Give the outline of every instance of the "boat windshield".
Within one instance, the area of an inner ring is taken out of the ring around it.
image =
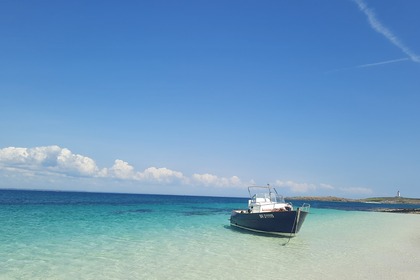
[[[264,201],[274,203],[285,203],[284,197],[276,193],[271,192],[269,193],[257,193],[252,196],[251,200],[255,202]]]

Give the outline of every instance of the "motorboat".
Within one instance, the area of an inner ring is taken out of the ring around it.
[[[300,207],[294,208],[291,202],[285,202],[283,196],[279,195],[274,187],[268,186],[252,186],[248,187],[249,197],[247,209],[239,210],[233,210],[231,213],[230,222],[231,226],[248,230],[258,232],[289,236],[293,236],[297,234],[301,228],[309,212],[310,206],[309,204],[305,203]]]

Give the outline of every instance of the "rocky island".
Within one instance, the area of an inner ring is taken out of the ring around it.
[[[373,211],[382,212],[397,213],[401,213],[420,214],[420,198],[410,198],[395,196],[397,197],[378,197],[358,199],[354,199],[344,198],[332,196],[299,196],[297,197],[286,197],[285,200],[293,200],[314,201],[337,202],[357,202],[364,203],[387,204],[403,204],[418,205],[418,208],[384,208],[378,207],[371,210]]]

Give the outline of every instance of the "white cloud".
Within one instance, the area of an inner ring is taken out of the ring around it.
[[[33,170],[44,170],[50,172],[59,172],[66,173],[69,175],[77,175],[88,176],[95,175],[98,171],[95,161],[88,157],[72,153],[70,150],[61,148],[58,146],[44,146],[46,147],[25,148],[7,147],[9,148],[0,149],[0,163],[5,166],[13,167],[22,169]]]
[[[361,11],[367,16],[370,26],[377,32],[381,34],[393,44],[399,48],[403,52],[414,62],[420,63],[420,57],[403,44],[401,40],[398,38],[387,28],[378,20],[373,10],[368,7],[364,0],[353,0],[358,6]],[[384,62],[387,63],[395,62],[400,60],[396,60],[389,62]],[[381,63],[377,64],[370,65],[372,66],[381,64],[385,63]]]
[[[88,157],[81,155],[72,153],[69,149],[55,146],[50,146],[30,148],[23,148],[9,147],[0,149],[0,169],[4,178],[8,174],[18,174],[28,176],[49,176],[47,177],[62,176],[93,178],[98,177],[106,179],[106,178],[163,184],[173,183],[194,186],[230,187],[243,186],[240,179],[236,176],[228,178],[220,177],[210,174],[194,174],[190,177],[185,176],[182,172],[177,171],[164,167],[160,168],[156,167],[149,167],[142,171],[136,171],[134,167],[127,162],[119,159],[115,160],[113,166],[109,168],[99,168],[94,160]]]
[[[134,171],[134,167],[130,165],[126,162],[122,160],[117,159],[116,161],[115,159],[114,165],[103,175],[107,176],[107,175],[118,178],[123,179],[133,179],[135,174]]]
[[[184,179],[184,175],[180,172],[171,170],[167,168],[163,168],[149,167],[142,172],[138,172],[135,177],[139,180],[147,180],[149,181],[169,183],[175,181],[179,181]]]
[[[208,186],[229,187],[241,186],[243,185],[241,181],[238,176],[233,176],[229,178],[221,177],[219,177],[215,175],[206,173],[207,174],[193,174],[192,179],[192,181],[196,184],[198,184]]]
[[[311,191],[315,191],[317,189],[317,185],[309,183],[300,183],[292,181],[284,181],[276,180],[275,183],[278,187],[284,188],[288,188],[291,191],[295,193],[306,193]]]
[[[26,166],[35,165],[42,165],[47,166],[54,165],[54,158],[61,150],[61,148],[57,146],[50,146],[46,147],[39,147],[28,149],[29,148],[24,148],[8,147],[0,150],[0,162],[11,164],[20,165],[28,165]]]
[[[58,154],[62,152],[62,149],[58,146],[47,146],[45,147],[37,147],[29,149],[24,149],[27,151],[28,157],[33,163],[39,163],[43,165],[44,166],[53,166],[57,165],[57,160]]]
[[[368,188],[360,187],[350,187],[348,188],[340,188],[341,191],[345,193],[359,195],[366,195],[371,194],[373,193],[372,189]]]
[[[290,190],[291,192],[296,193],[300,193],[300,194],[318,191],[321,190],[327,190],[331,191],[336,189],[331,185],[322,183],[318,184],[310,183],[302,183],[291,181],[292,180],[286,181],[276,180],[275,182],[276,186],[280,187],[281,188],[286,188]]]
[[[320,183],[319,186],[320,189],[330,190],[334,190],[336,188],[333,186],[328,184],[322,183]]]
[[[98,182],[104,183],[117,179],[130,184],[145,183],[165,185],[170,186],[201,187],[232,188],[239,187],[244,188],[250,185],[255,185],[255,181],[243,182],[238,176],[222,177],[208,173],[187,176],[180,172],[164,167],[149,167],[141,171],[136,171],[134,166],[118,158],[110,168],[99,168],[92,158],[73,153],[68,149],[55,146],[50,146],[30,148],[23,148],[9,147],[0,149],[0,185],[9,186],[20,182],[31,188],[35,181],[42,189],[45,182],[54,182],[55,187],[58,184],[70,186],[80,178],[84,179],[83,183],[90,182],[98,187]],[[288,189],[292,192],[300,194],[322,192],[340,192],[348,194],[369,194],[373,191],[367,188],[336,188],[331,185],[323,183],[318,184],[301,182],[276,180],[275,185],[279,187]],[[86,181],[97,178],[105,181]]]
[[[335,192],[334,196],[335,195],[349,195],[347,194],[356,195],[368,195],[373,193],[373,190],[369,188],[359,187],[347,187],[349,188],[341,187],[337,188],[329,184],[321,183],[317,184],[311,183],[303,183],[295,182],[290,180],[286,181],[277,180],[275,183],[277,187],[289,189],[293,193],[303,194],[308,193],[313,193],[321,191]]]
[[[218,184],[219,180],[219,179],[216,175],[208,174],[193,174],[192,179],[197,182],[202,184],[207,185]]]
[[[91,159],[91,158],[76,154],[73,154],[69,149],[63,148],[60,152],[57,157],[57,165],[60,170],[67,172],[76,172],[76,174],[85,175],[90,175],[94,176],[97,175],[98,168],[94,160]]]

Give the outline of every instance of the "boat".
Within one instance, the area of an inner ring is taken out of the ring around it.
[[[252,231],[286,236],[293,237],[299,232],[309,212],[310,206],[309,204],[305,203],[300,207],[294,208],[292,204],[285,202],[283,196],[279,195],[274,187],[268,186],[252,186],[248,187],[248,190],[250,198],[248,201],[248,208],[243,210],[234,210],[231,212],[230,223],[231,226]]]

